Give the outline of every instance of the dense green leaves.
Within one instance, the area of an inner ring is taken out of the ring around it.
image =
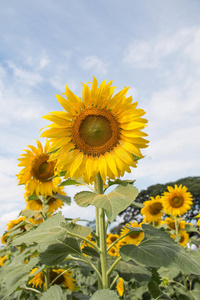
[[[135,261],[143,264],[146,266],[156,267],[167,266],[165,267],[174,266],[180,270],[185,273],[191,273],[199,275],[200,273],[200,264],[196,261],[180,246],[175,243],[174,240],[166,236],[166,233],[155,229],[151,230],[150,226],[143,226],[144,231],[149,233],[145,234],[148,236],[149,234],[154,232],[155,235],[150,237],[149,239],[144,239],[138,246],[132,245],[126,245],[121,247],[120,251],[122,258],[127,261],[131,259]]]
[[[90,227],[86,227],[76,224],[73,222],[66,222],[64,218],[61,213],[61,212],[58,213],[52,216],[43,223],[39,225],[36,229],[32,230],[31,230],[27,233],[22,235],[14,240],[13,245],[18,245],[23,243],[28,244],[37,243],[44,244],[44,243],[48,245],[57,243],[58,242],[63,242],[68,235],[75,234],[85,238],[86,236],[90,234],[92,230]]]
[[[96,291],[90,299],[91,300],[100,300],[104,299],[115,300],[119,300],[119,296],[117,296],[116,292],[106,289],[102,290],[100,290]]]
[[[117,186],[115,190],[105,195],[101,195],[90,192],[85,192],[87,191],[81,192],[76,194],[74,199],[78,205],[82,207],[86,207],[89,205],[93,205],[99,208],[101,208],[105,209],[106,213],[107,216],[110,222],[113,222],[116,216],[123,210],[133,202],[136,197],[138,193],[137,189],[131,185],[119,185],[121,186]]]

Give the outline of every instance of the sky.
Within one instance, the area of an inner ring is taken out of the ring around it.
[[[17,185],[16,175],[20,169],[17,165],[21,152],[29,145],[36,145],[36,139],[40,139],[40,129],[50,123],[41,117],[52,111],[63,110],[56,98],[56,94],[63,94],[66,83],[76,95],[81,95],[82,89],[81,82],[91,82],[93,74],[100,84],[104,79],[112,80],[117,92],[126,86],[130,87],[128,94],[133,96],[133,101],[139,101],[138,107],[147,111],[145,116],[149,121],[146,131],[149,136],[149,147],[142,152],[145,158],[139,161],[137,168],[132,169],[131,174],[125,174],[124,179],[136,179],[135,186],[140,190],[145,189],[150,185],[172,181],[189,176],[199,176],[200,164],[200,49],[200,0],[194,0],[128,0],[124,1],[116,0],[58,0],[12,1],[1,1],[0,20],[0,201],[1,205],[0,216],[0,235],[4,232],[9,221],[17,218],[20,211],[25,208],[24,199],[24,187]],[[74,194],[82,189],[71,187],[64,191],[73,198],[71,207],[66,205],[62,210],[65,216],[71,218],[79,217],[94,220],[94,207],[80,208],[73,201]]]

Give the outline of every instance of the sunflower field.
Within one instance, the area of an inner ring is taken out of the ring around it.
[[[135,201],[139,192],[134,185],[134,180],[122,180],[124,174],[139,166],[139,162],[143,157],[141,149],[148,147],[147,133],[143,132],[148,121],[144,118],[145,110],[137,108],[138,102],[132,103],[132,97],[126,97],[128,87],[115,94],[111,82],[103,81],[99,86],[95,76],[91,86],[83,83],[82,98],[75,95],[67,86],[62,96],[56,95],[63,110],[50,113],[42,117],[53,123],[42,129],[41,141],[37,140],[35,145],[28,145],[19,158],[19,171],[17,175],[18,185],[24,185],[24,197],[25,207],[18,218],[9,222],[5,232],[1,238],[0,265],[0,299],[5,300],[29,299],[54,300],[100,300],[104,299],[113,300],[140,300],[163,299],[200,300],[200,241],[199,237],[200,213],[196,216],[196,224],[189,222],[185,216],[193,204],[193,198],[186,186],[181,185],[168,186],[162,195],[151,197],[142,204]],[[94,206],[95,230],[88,226],[80,225],[82,218],[72,219],[61,214],[63,206],[72,204],[67,192],[70,186],[81,186],[84,190],[75,194],[74,200],[79,207]],[[123,226],[119,234],[109,233],[108,227],[118,215],[129,206],[139,209],[143,219],[139,224],[135,219]]]

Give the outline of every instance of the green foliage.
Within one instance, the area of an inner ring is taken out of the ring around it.
[[[90,192],[81,192],[76,194],[74,199],[78,205],[82,207],[86,207],[89,205],[93,205],[99,208],[101,208],[105,209],[106,213],[107,216],[110,222],[113,222],[115,218],[119,213],[120,212],[133,202],[136,197],[138,193],[137,189],[131,185],[120,185],[115,188],[115,190],[108,194],[104,195],[100,195]]]
[[[44,293],[40,299],[41,300],[64,300],[67,298],[65,297],[64,297],[61,287],[57,285],[53,285],[55,286],[51,286],[47,291],[47,292]]]
[[[92,300],[100,300],[104,299],[115,300],[119,300],[119,298],[116,293],[116,292],[106,289],[102,290],[99,290],[93,294],[93,296],[89,299]]]
[[[175,266],[181,271],[185,273],[191,273],[195,274],[200,275],[200,264],[187,253],[181,246],[177,245],[173,239],[169,238],[166,239],[166,233],[160,230],[156,229],[151,230],[151,227],[147,225],[143,226],[145,234],[146,232],[148,237],[150,230],[152,234],[150,238],[145,238],[138,246],[132,245],[126,245],[121,247],[120,252],[121,255],[124,260],[127,261],[131,259],[135,261],[150,267],[161,267],[163,266],[168,267]],[[157,234],[155,235],[155,231]]]
[[[151,278],[151,272],[145,267],[133,261],[123,262],[125,261],[120,261],[115,270],[119,273],[120,277],[127,281],[131,280],[133,277],[136,281],[141,282],[145,281],[149,282]]]

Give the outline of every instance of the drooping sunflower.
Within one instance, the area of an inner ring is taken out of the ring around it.
[[[50,283],[54,280],[55,280],[53,284],[62,285],[66,288],[68,288],[72,291],[76,290],[75,289],[75,283],[74,285],[75,279],[71,277],[74,274],[70,271],[67,271],[63,269],[50,269],[49,273]],[[37,273],[38,268],[34,268],[31,272],[30,275],[33,275],[35,276],[29,281],[29,284],[33,286],[43,288],[45,291],[45,276],[43,271]],[[56,278],[58,275],[63,274],[60,276],[56,279]],[[36,274],[34,275],[34,273],[36,273]]]
[[[124,293],[124,279],[120,277],[116,286],[117,291],[120,297],[122,297]]]
[[[44,150],[40,141],[36,140],[37,148],[33,146],[28,145],[29,150],[22,150],[26,153],[21,154],[21,158],[17,159],[21,162],[17,166],[23,167],[17,176],[18,181],[19,179],[19,184],[25,184],[26,190],[29,190],[31,195],[35,193],[37,196],[40,195],[48,196],[53,194],[57,192],[57,186],[61,181],[59,177],[51,178],[56,175],[55,168],[56,162],[55,160],[49,161],[50,156],[48,153],[50,150],[49,140],[45,143]]]
[[[26,220],[26,217],[24,216],[20,217],[18,219],[12,220],[7,224],[7,231],[11,230],[11,229],[22,222]],[[24,230],[24,226],[23,225],[20,227],[23,231]]]
[[[193,203],[192,198],[192,196],[190,192],[187,192],[187,187],[180,185],[179,188],[176,184],[174,188],[170,186],[167,187],[168,191],[169,192],[164,192],[164,193],[161,199],[162,199],[163,208],[166,213],[173,216],[178,216],[182,215],[188,211]]]
[[[142,241],[144,237],[144,233],[142,232],[137,232],[126,236],[126,237],[122,240],[126,242],[126,244],[132,244],[137,245]],[[138,222],[128,222],[130,223],[126,223],[125,226],[122,227],[120,234],[122,236],[128,233],[132,227],[134,227],[141,228],[141,224],[138,224]]]
[[[67,100],[58,94],[57,99],[65,110],[58,112],[52,112],[51,115],[45,115],[43,118],[53,122],[45,132],[40,136],[50,138],[51,146],[51,151],[58,150],[50,156],[50,161],[57,160],[57,167],[67,172],[65,177],[75,177],[76,180],[81,175],[86,183],[91,183],[95,181],[99,172],[104,182],[109,178],[113,179],[124,175],[125,171],[131,172],[130,167],[136,167],[136,163],[134,155],[140,158],[143,157],[140,150],[142,148],[146,148],[148,142],[144,137],[148,135],[141,131],[146,126],[147,120],[141,117],[145,114],[144,110],[136,108],[138,103],[132,103],[132,96],[126,98],[128,88],[125,88],[113,96],[115,87],[111,87],[112,81],[106,83],[106,80],[101,83],[99,87],[96,79],[94,76],[91,90],[87,84],[83,84],[82,99],[76,95],[66,86],[65,93]]]
[[[56,198],[56,194],[53,193],[51,196],[46,196],[46,204],[47,204],[49,208],[48,207],[47,213],[51,213],[55,212],[58,208],[60,208],[65,204],[60,199]],[[28,197],[31,196],[31,192],[30,191],[26,191],[25,196],[25,200],[27,204],[26,207],[28,209],[37,210],[41,210],[43,206],[43,204],[42,200],[38,198],[39,199],[32,200],[28,200]],[[64,193],[62,186],[61,188],[58,188],[58,193],[64,195],[66,195],[65,191]]]
[[[157,198],[151,197],[150,198],[151,200],[143,202],[144,206],[141,210],[141,214],[145,216],[145,221],[148,222],[156,222],[160,220],[162,215],[163,215],[163,208],[161,199],[159,195],[155,197]]]

